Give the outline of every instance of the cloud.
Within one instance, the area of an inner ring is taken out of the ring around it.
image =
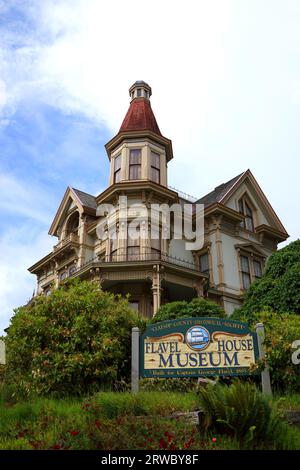
[[[2,273],[6,281],[7,298],[14,304],[13,292],[16,278],[25,299],[32,287],[26,272],[28,265],[22,246],[35,260],[44,255],[47,242],[46,232],[57,202],[67,183],[96,194],[103,188],[108,171],[103,145],[118,130],[129,104],[128,88],[135,80],[142,79],[150,83],[153,90],[152,105],[162,133],[173,140],[174,160],[169,164],[168,178],[171,185],[199,197],[247,168],[251,168],[293,238],[299,233],[299,223],[296,217],[299,190],[298,177],[299,172],[298,153],[300,142],[299,128],[300,38],[299,22],[300,6],[298,0],[289,0],[288,5],[272,0],[244,2],[232,0],[188,0],[154,0],[150,3],[137,0],[100,2],[96,0],[0,0],[0,129],[2,165],[0,209],[11,222],[12,227],[5,227],[22,262],[11,253],[15,265],[6,257]],[[18,238],[19,229],[23,236],[28,229],[32,238]],[[3,242],[4,250],[10,243],[6,237]]]
[[[34,229],[31,223],[26,223],[22,225],[18,224],[17,231],[14,226],[7,230],[0,238],[0,281],[1,285],[0,294],[0,336],[3,329],[7,327],[9,323],[9,319],[13,313],[13,309],[27,302],[31,297],[35,288],[35,281],[34,276],[27,271],[28,267],[51,250],[54,242],[46,235],[45,231],[41,231],[39,226]]]
[[[23,184],[13,176],[8,174],[0,174],[0,185],[2,194],[0,200],[0,209],[3,214],[7,214],[15,216],[17,218],[21,216],[32,219],[32,223],[40,223],[49,224],[49,219],[51,212],[51,207],[50,202],[51,198],[42,196],[46,193],[41,186],[37,184],[28,188],[28,182],[24,182]]]

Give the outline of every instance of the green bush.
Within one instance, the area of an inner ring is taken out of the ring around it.
[[[192,392],[197,392],[198,388],[197,378],[187,378],[181,377],[183,378],[148,378],[140,380],[140,389],[144,391],[148,391],[173,392],[179,392],[183,393]]]
[[[261,279],[254,282],[246,292],[244,302],[240,310],[250,318],[253,313],[269,308],[278,313],[285,313],[300,314],[300,240],[298,240],[272,254],[268,261],[265,272]]]
[[[266,332],[265,345],[266,357],[266,361],[269,367],[272,385],[273,389],[279,392],[290,393],[300,393],[300,366],[292,363],[292,355],[294,351],[291,346],[293,342],[300,339],[300,315],[280,314],[267,310],[263,311],[263,312],[252,314],[250,320],[250,325],[254,328],[256,323],[261,322],[264,324]],[[235,318],[244,321],[249,320],[248,315],[242,312],[235,312]]]
[[[6,336],[7,356],[6,382],[17,384],[19,391],[28,395],[33,393],[45,395],[50,393],[60,395],[88,393],[105,386],[113,386],[114,382],[128,379],[130,372],[131,342],[131,328],[136,325],[143,326],[136,313],[129,308],[127,300],[101,290],[97,283],[75,280],[52,292],[49,297],[39,296],[26,306],[16,309]]]
[[[211,317],[226,317],[224,310],[218,305],[213,302],[206,300],[202,298],[194,298],[191,302],[184,301],[180,301],[172,302],[162,305],[158,311],[155,316],[151,321],[152,323],[179,318],[188,317],[202,317],[206,316]]]
[[[205,413],[203,421],[204,430],[210,430],[217,433],[228,435],[237,440],[244,446],[254,447],[262,441],[264,442],[271,441],[276,439],[276,434],[280,429],[280,424],[279,415],[272,411],[271,407],[267,399],[256,387],[250,384],[238,381],[228,386],[219,384],[214,386],[210,386],[200,389],[199,394],[199,399],[200,407]]]

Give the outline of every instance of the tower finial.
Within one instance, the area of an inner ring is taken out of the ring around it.
[[[152,93],[151,87],[145,82],[141,80],[140,80],[138,81],[137,81],[131,86],[129,90],[129,94],[132,100],[138,98],[144,98],[150,101],[150,97]]]

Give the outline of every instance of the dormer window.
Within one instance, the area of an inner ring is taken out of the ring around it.
[[[141,179],[141,149],[131,149],[130,151],[129,166],[129,179],[132,180],[136,180]]]
[[[151,151],[151,180],[159,184],[160,182],[160,156],[158,153]]]
[[[114,162],[114,183],[116,183],[120,182],[121,176],[121,155],[119,155],[115,157]]]
[[[139,88],[138,90],[137,88],[137,97],[141,97],[141,92],[143,91]]]
[[[241,227],[253,232],[254,230],[253,210],[252,210],[250,206],[245,199],[246,198],[241,198],[238,203],[239,207],[239,212],[245,216],[245,218],[241,223]]]

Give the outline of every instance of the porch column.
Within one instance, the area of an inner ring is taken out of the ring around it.
[[[160,269],[160,265],[159,264],[153,266],[153,279],[152,283],[153,301],[153,316],[155,316],[161,304],[161,282]]]

